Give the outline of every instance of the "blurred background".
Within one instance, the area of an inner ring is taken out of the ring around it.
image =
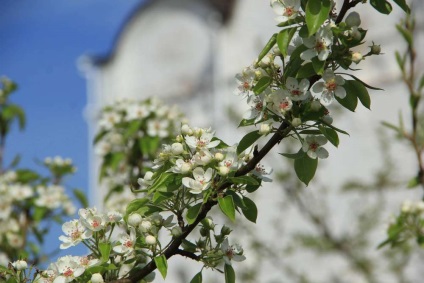
[[[0,74],[8,76],[19,84],[19,89],[13,100],[26,110],[28,122],[25,132],[15,131],[8,141],[6,160],[21,152],[23,167],[36,168],[35,160],[57,155],[72,158],[78,169],[77,173],[64,184],[83,189],[90,195],[91,204],[100,205],[102,190],[97,181],[99,161],[93,152],[92,141],[97,129],[96,118],[99,110],[117,99],[159,97],[170,103],[178,103],[195,126],[213,126],[223,140],[232,145],[243,135],[243,130],[236,134],[233,129],[248,106],[232,93],[235,86],[234,75],[250,64],[273,33],[278,30],[275,26],[274,14],[267,1],[247,0],[234,1],[202,0],[111,1],[107,0],[67,1],[40,0],[36,1],[2,0],[0,12]],[[245,282],[415,282],[424,275],[418,267],[424,255],[407,253],[403,259],[375,250],[385,236],[384,229],[391,213],[395,213],[404,199],[420,199],[419,191],[405,191],[405,184],[416,172],[416,162],[409,148],[396,141],[393,134],[382,129],[381,120],[396,124],[400,110],[408,121],[408,102],[406,89],[399,81],[400,76],[393,51],[403,49],[404,45],[394,26],[404,16],[397,5],[390,16],[383,16],[367,5],[357,5],[362,17],[362,27],[371,29],[367,36],[368,43],[358,52],[366,53],[372,41],[382,46],[383,55],[365,60],[356,75],[368,83],[386,91],[371,91],[372,111],[359,107],[354,114],[335,108],[332,112],[336,126],[349,132],[351,136],[342,136],[339,149],[330,150],[330,158],[320,164],[316,179],[305,189],[293,179],[290,164],[277,158],[268,158],[267,165],[274,165],[274,184],[265,187],[253,196],[260,202],[258,225],[243,225],[239,229],[247,253],[248,261],[236,267]],[[171,261],[178,279],[168,282],[188,282],[195,273],[184,267],[187,261],[179,258]],[[50,246],[59,246],[60,227],[51,236]],[[419,19],[417,46],[423,46],[422,28],[424,23]],[[416,14],[423,10],[421,1],[415,1]],[[290,146],[276,149],[274,153],[292,150]],[[419,56],[419,66],[423,67],[423,59]]]

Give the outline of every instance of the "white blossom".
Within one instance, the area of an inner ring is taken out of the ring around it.
[[[323,136],[319,135],[318,136],[312,135],[307,135],[305,139],[302,147],[303,151],[307,153],[307,154],[310,158],[314,159],[318,158],[323,159],[327,158],[329,154],[327,150],[321,146],[327,143],[327,139]]]
[[[246,258],[243,254],[243,249],[238,245],[229,245],[228,238],[225,238],[225,239],[222,244],[221,249],[224,255],[223,259],[227,265],[231,265],[231,261],[233,261],[240,262],[245,260]]]
[[[322,77],[325,82],[318,82],[312,87],[313,91],[317,93],[321,93],[320,101],[323,105],[327,106],[331,104],[334,99],[334,95],[342,99],[346,97],[346,91],[342,86],[345,82],[343,78],[339,75],[335,75],[333,71],[329,69],[326,69]]]
[[[301,53],[300,57],[304,60],[311,60],[312,58],[318,56],[319,61],[323,61],[327,59],[330,53],[330,48],[333,39],[333,35],[329,26],[326,26],[319,29],[316,34],[308,38],[303,38],[303,44],[309,49]]]
[[[274,0],[270,2],[274,12],[279,16],[274,19],[279,22],[285,22],[291,19],[294,19],[298,15],[300,6],[300,0],[280,0],[278,1]]]
[[[190,193],[194,194],[198,194],[205,190],[206,190],[210,187],[213,174],[213,169],[209,167],[206,171],[201,167],[196,167],[193,171],[193,177],[195,178],[184,177],[182,180],[183,185],[190,189]]]

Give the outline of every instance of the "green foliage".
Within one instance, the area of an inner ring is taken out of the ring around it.
[[[230,195],[220,198],[218,198],[218,203],[221,210],[231,221],[235,222],[235,207],[233,199],[234,198]]]
[[[294,162],[294,167],[296,174],[300,181],[302,181],[307,186],[314,176],[318,165],[318,159],[313,159],[309,158],[306,154],[303,157],[295,159]]]
[[[321,26],[328,17],[329,13],[331,10],[331,2],[328,0],[310,0],[307,2],[306,9],[306,23],[308,28],[309,36],[311,36],[316,33]]]
[[[164,256],[166,255],[160,255],[162,256],[155,257],[154,260],[159,271],[164,279],[166,278],[168,266],[166,257]]]

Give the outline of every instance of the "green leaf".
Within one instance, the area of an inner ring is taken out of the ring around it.
[[[330,128],[325,127],[321,126],[319,126],[319,129],[324,136],[336,147],[338,147],[339,143],[339,139],[338,135],[336,131]]]
[[[259,134],[259,130],[256,130],[245,135],[240,141],[237,147],[237,153],[238,155],[244,151],[256,142],[256,141],[263,135]]]
[[[415,188],[416,187],[420,184],[420,180],[419,176],[417,176],[413,178],[408,182],[407,187],[409,189]]]
[[[253,92],[258,95],[259,94],[260,94],[271,84],[272,80],[270,77],[266,76],[265,76],[261,78],[260,78],[258,82],[257,82],[253,88]]]
[[[319,120],[320,122],[328,127],[333,129],[338,132],[349,136],[349,134],[347,132],[340,129],[330,124],[329,124],[323,120]]]
[[[314,176],[318,165],[318,158],[314,159],[309,158],[306,154],[303,158],[295,159],[294,163],[294,167],[297,177],[307,186]]]
[[[230,181],[235,184],[239,184],[254,185],[259,185],[259,183],[254,177],[250,176],[240,176],[238,177],[233,177],[229,178]]]
[[[193,224],[196,219],[200,211],[202,204],[203,203],[199,203],[191,207],[187,210],[186,217],[188,224]]]
[[[23,110],[20,106],[12,104],[8,104],[10,105],[6,105],[3,109],[2,116],[5,118],[3,119],[10,120],[17,119],[18,121],[19,126],[20,130],[23,130],[25,126],[26,120],[25,114]]]
[[[168,265],[167,264],[167,260],[165,256],[166,255],[160,255],[162,256],[155,257],[154,260],[157,267],[159,271],[164,279],[166,278]]]
[[[174,196],[174,193],[170,192],[166,192],[156,191],[153,195],[152,201],[154,204],[158,204],[165,200],[166,200]]]
[[[164,172],[157,178],[155,180],[151,186],[149,188],[149,193],[151,193],[155,191],[160,190],[166,189],[166,188],[174,179],[174,173],[168,172]]]
[[[127,139],[134,136],[139,130],[141,125],[141,120],[135,120],[131,122],[130,122],[126,128],[125,127],[125,131],[123,135],[124,138]]]
[[[410,8],[407,4],[405,0],[393,0],[397,5],[403,9],[406,13],[410,13]]]
[[[247,185],[245,188],[247,192],[252,193],[256,191],[260,186],[260,184],[258,185]]]
[[[331,2],[328,0],[310,0],[307,2],[306,9],[306,22],[309,32],[309,36],[310,36],[317,32],[320,27],[328,17],[329,13],[331,9]]]
[[[9,166],[11,168],[12,168],[16,167],[19,163],[21,159],[21,155],[19,154],[17,154],[11,162]]]
[[[358,81],[354,80],[346,80],[344,86],[342,87],[344,87],[347,93],[352,93],[357,96],[363,105],[365,107],[369,109],[370,109],[371,104],[371,100],[368,91],[362,83]]]
[[[224,269],[225,279],[225,283],[235,283],[235,278],[236,278],[234,270],[231,265],[229,265],[225,264]]]
[[[277,44],[279,48],[280,51],[284,57],[287,56],[287,49],[289,44],[297,29],[298,28],[287,28],[289,29],[285,29],[279,32],[277,36]]]
[[[346,88],[347,87],[343,86],[344,87],[346,91],[346,97],[345,97],[342,99],[337,96],[335,96],[335,99],[343,106],[347,109],[353,112],[354,112],[357,106],[358,101],[358,97],[355,95],[355,91],[354,90],[350,88]]]
[[[191,283],[202,283],[202,273],[200,272],[198,273],[194,276],[190,282]]]
[[[289,21],[282,22],[277,25],[279,27],[284,27],[296,24],[303,22],[303,17],[301,16],[297,16],[296,18],[288,20]]]
[[[398,65],[401,70],[404,70],[405,66],[405,61],[406,57],[404,56],[402,57],[398,51],[395,51],[395,55],[396,59]]]
[[[74,189],[73,191],[74,195],[78,200],[82,207],[89,207],[89,204],[86,196],[84,192],[78,189]]]
[[[111,158],[108,164],[115,172],[123,159],[124,160],[126,156],[124,152],[116,152],[111,155]]]
[[[302,150],[302,148],[296,153],[278,153],[281,155],[288,158],[293,159],[298,159],[304,157],[306,153]]]
[[[303,45],[298,46],[292,53],[290,57],[290,61],[287,64],[284,70],[284,80],[285,80],[289,77],[296,77],[299,69],[300,68],[303,61],[300,57],[301,53],[308,49],[305,45],[301,44]]]
[[[139,147],[142,153],[144,154],[155,155],[157,152],[159,148],[160,144],[160,138],[158,137],[146,137],[148,136],[141,138],[139,141]]]
[[[33,218],[36,223],[40,221],[44,218],[48,211],[46,207],[40,207],[36,206],[34,211],[33,214]]]
[[[321,75],[324,73],[325,65],[325,60],[323,61],[319,60],[318,57],[315,57],[311,59],[313,67],[314,70],[316,74]]]
[[[239,127],[243,127],[253,125],[255,124],[255,118],[251,118],[253,119],[242,119],[238,126]]]
[[[98,247],[101,254],[101,258],[102,262],[106,262],[109,261],[110,251],[111,253],[112,248],[110,243],[104,242],[103,243],[99,243]]]
[[[341,73],[339,74],[347,75],[353,78],[357,81],[359,82],[367,88],[375,90],[383,90],[383,89],[371,86],[367,84],[361,80],[357,77],[351,74],[345,73]]]
[[[254,223],[256,223],[258,212],[258,210],[255,203],[249,198],[247,197],[243,197],[243,201],[245,205],[246,208],[242,208],[242,212],[245,217],[250,221]]]
[[[316,71],[315,71],[312,63],[310,62],[301,66],[296,76],[296,78],[302,79],[304,78],[308,78],[316,74]]]
[[[235,207],[234,202],[232,196],[229,195],[222,198],[218,198],[218,202],[219,206],[222,211],[231,221],[235,222]]]
[[[127,205],[126,210],[126,215],[127,217],[132,213],[145,206],[149,201],[149,199],[147,198],[142,198],[133,200]]]
[[[16,170],[17,176],[17,180],[21,183],[30,183],[30,182],[38,180],[40,177],[37,173],[29,169],[18,169],[20,170]]]
[[[399,33],[403,36],[404,40],[408,43],[409,46],[413,46],[413,37],[412,33],[408,30],[404,28],[401,25],[397,24],[396,27]]]
[[[392,10],[392,6],[387,1],[383,0],[370,0],[370,4],[378,11],[381,13],[386,14],[390,14]]]
[[[268,53],[274,46],[276,42],[277,37],[277,33],[276,33],[272,35],[272,36],[268,42],[260,53],[258,57],[258,62],[260,62],[264,56],[268,54]]]

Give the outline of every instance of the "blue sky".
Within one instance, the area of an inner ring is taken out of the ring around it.
[[[11,160],[15,154],[20,153],[23,158],[20,166],[40,170],[39,166],[35,164],[34,160],[57,155],[72,158],[78,169],[76,175],[66,180],[67,188],[80,188],[86,190],[88,185],[88,142],[87,126],[82,113],[86,103],[86,83],[76,66],[77,58],[83,54],[106,54],[112,47],[114,38],[128,15],[139,4],[141,0],[128,0],[124,1],[108,0],[2,0],[0,11],[0,76],[7,76],[19,84],[19,90],[12,96],[12,100],[23,107],[27,115],[27,126],[24,132],[20,132],[15,128],[6,144],[6,162]],[[56,228],[51,237],[56,243],[61,230]]]

